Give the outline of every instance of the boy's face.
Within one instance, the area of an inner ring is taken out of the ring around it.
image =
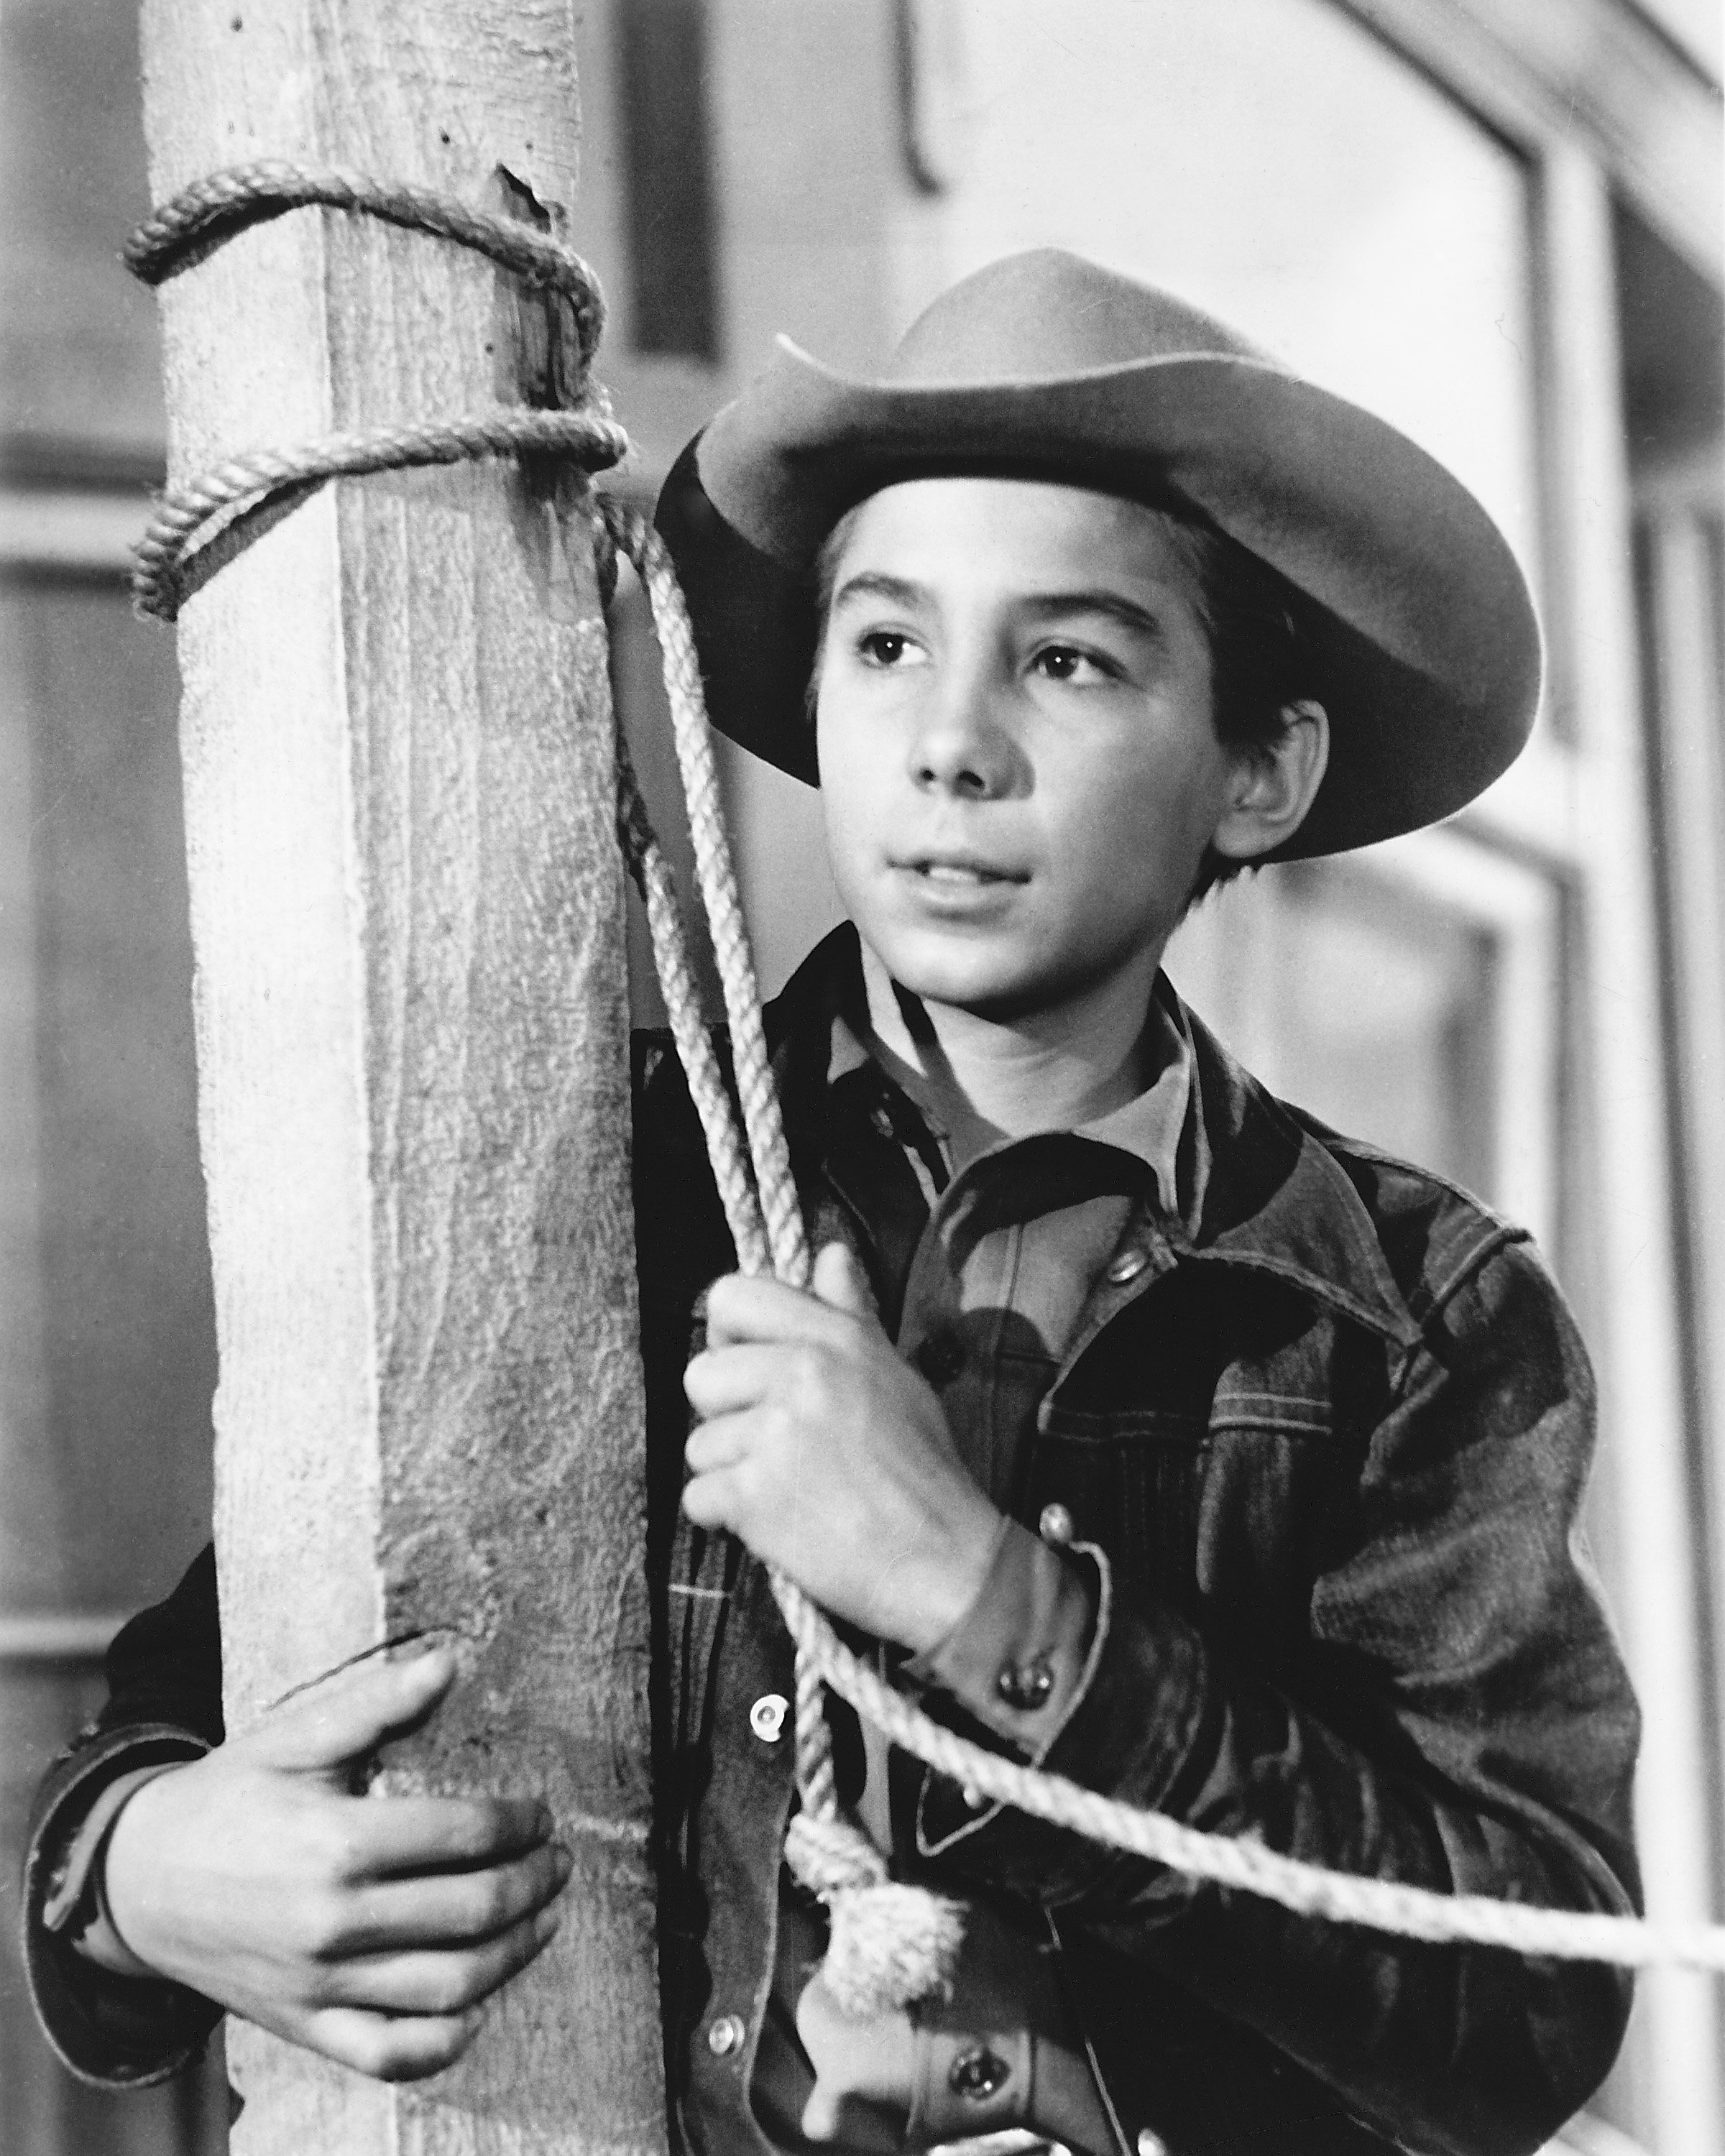
[[[1056,1012],[1127,976],[1149,982],[1229,799],[1238,763],[1213,731],[1209,655],[1195,581],[1162,516],[1139,504],[1060,484],[978,478],[914,480],[875,494],[856,511],[834,567],[833,597],[817,679],[819,757],[828,839],[837,887],[858,930],[896,981],[922,998],[1009,1020]]]

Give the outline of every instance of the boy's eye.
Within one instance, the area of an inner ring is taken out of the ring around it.
[[[891,668],[901,665],[915,649],[911,640],[904,632],[887,629],[875,629],[863,633],[856,640],[856,651],[868,664],[882,668]]]
[[[1047,679],[1058,682],[1101,680],[1117,678],[1118,669],[1099,654],[1070,646],[1051,645],[1038,652],[1032,661],[1033,669]]]

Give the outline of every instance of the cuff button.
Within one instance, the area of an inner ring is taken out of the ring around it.
[[[986,2046],[978,2045],[962,2051],[953,2061],[948,2073],[949,2086],[953,2092],[976,2102],[984,2102],[995,2095],[1009,2080],[1011,2070],[1006,2061]]]
[[[1075,1523],[1070,1510],[1062,1503],[1053,1502],[1044,1507],[1039,1517],[1038,1530],[1043,1543],[1051,1547],[1063,1547],[1071,1543],[1075,1533]]]
[[[1021,1663],[1009,1663],[1001,1669],[997,1678],[997,1691],[1004,1702],[1016,1712],[1034,1712],[1046,1702],[1053,1690],[1055,1679],[1051,1663],[1046,1656],[1039,1656]]]
[[[1106,1270],[1106,1278],[1110,1283],[1118,1286],[1128,1284],[1142,1274],[1149,1262],[1147,1253],[1141,1248],[1134,1246],[1122,1250],[1110,1262]]]

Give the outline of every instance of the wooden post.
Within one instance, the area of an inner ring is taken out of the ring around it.
[[[642,1425],[629,1203],[622,887],[613,832],[612,717],[590,547],[571,478],[506,463],[327,485],[280,519],[186,603],[180,637],[202,1127],[220,1338],[217,1522],[230,1729],[289,1689],[393,1635],[447,1625],[463,1642],[463,1677],[431,1729],[388,1763],[393,1786],[542,1793],[578,1858],[558,1941],[504,1996],[467,2059],[418,2090],[372,2084],[235,2024],[228,2051],[246,2105],[234,2146],[245,2155],[659,2149],[665,2132],[649,1859]],[[578,118],[570,0],[144,0],[145,112],[157,201],[208,171],[266,157],[360,171],[543,220],[575,197]],[[227,451],[552,397],[567,324],[551,302],[457,246],[337,213],[302,210],[253,227],[162,288],[171,471],[185,477]]]

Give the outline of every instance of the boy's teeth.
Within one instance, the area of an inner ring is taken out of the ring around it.
[[[976,884],[984,880],[982,872],[973,868],[948,864],[932,863],[925,865],[923,873],[932,880]]]

